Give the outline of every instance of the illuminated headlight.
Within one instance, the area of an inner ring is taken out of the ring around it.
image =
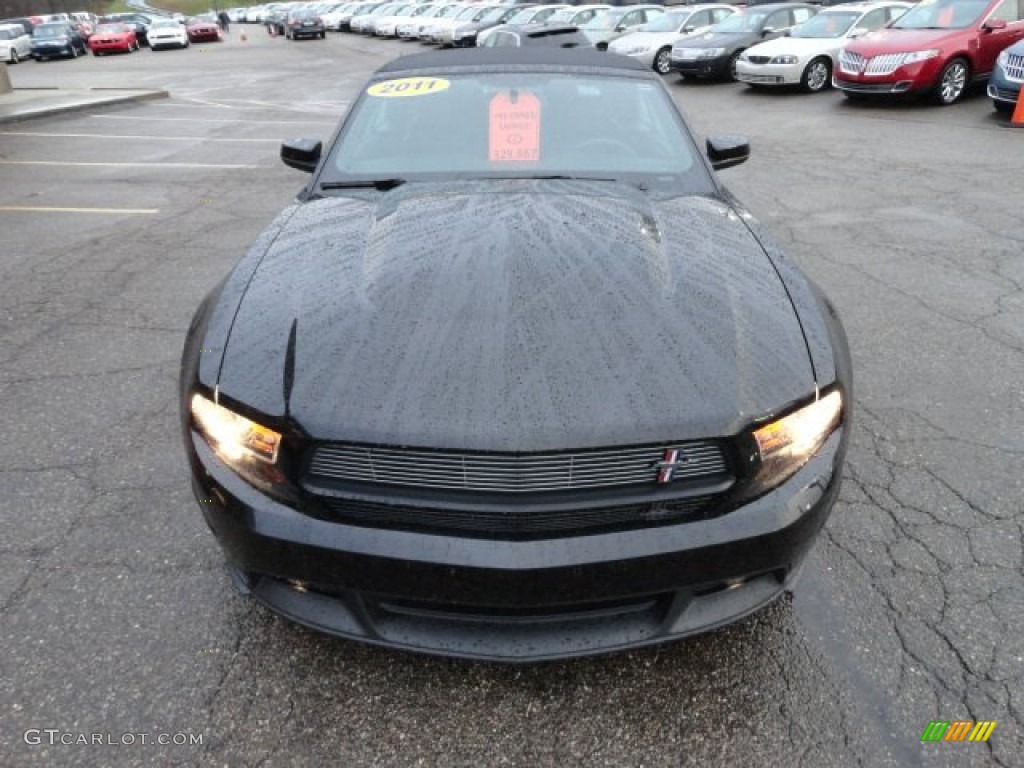
[[[773,57],[770,61],[771,64],[792,65],[798,63],[798,57],[793,55],[778,55]]]
[[[707,48],[699,51],[698,56],[699,59],[704,59],[717,58],[725,53],[725,48]]]
[[[277,467],[282,435],[234,412],[196,392],[192,397],[190,408],[194,426],[222,461],[245,479],[260,487],[282,483],[286,480]]]
[[[904,53],[903,65],[910,64],[928,60],[939,56],[940,52],[938,49],[930,49],[928,50]]]
[[[756,429],[752,433],[759,455],[759,467],[752,484],[745,495],[749,496],[760,495],[785,482],[813,457],[842,421],[843,405],[841,392],[836,390],[818,400],[784,417]]]

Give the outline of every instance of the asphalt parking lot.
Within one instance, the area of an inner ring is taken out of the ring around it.
[[[573,662],[511,667],[433,659],[363,647],[298,628],[237,596],[189,489],[178,426],[175,394],[181,345],[196,304],[300,187],[304,177],[276,160],[281,138],[326,137],[372,68],[419,46],[339,36],[297,43],[269,37],[255,25],[233,25],[229,41],[174,51],[17,65],[9,70],[14,87],[164,88],[170,99],[0,126],[0,487],[2,491],[0,765],[437,765],[1024,766],[1024,482],[1024,242],[1020,211],[1024,131],[1008,127],[980,92],[953,107],[848,105],[840,94],[753,93],[739,85],[667,82],[698,131],[747,133],[754,156],[722,177],[834,299],[845,321],[855,361],[856,422],[842,496],[794,594],[734,627],[657,649]],[[931,720],[996,720],[989,743],[920,743]],[[103,744],[60,744],[63,734],[92,736],[101,733]],[[201,737],[202,744],[156,744],[159,735]]]

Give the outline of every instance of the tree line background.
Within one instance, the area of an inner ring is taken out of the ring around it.
[[[41,16],[54,13],[66,13],[82,11],[89,11],[99,15],[107,4],[106,0],[0,0],[0,18],[35,16]]]

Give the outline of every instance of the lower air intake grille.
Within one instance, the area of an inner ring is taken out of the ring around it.
[[[517,511],[512,513],[390,505],[335,497],[319,497],[328,519],[334,522],[375,528],[400,529],[430,533],[487,538],[519,539],[590,534],[625,528],[647,527],[705,519],[713,515],[715,494],[690,498],[606,507],[534,512]]]

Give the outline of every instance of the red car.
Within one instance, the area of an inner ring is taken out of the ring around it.
[[[123,52],[128,53],[139,49],[139,45],[135,31],[131,26],[124,24],[100,24],[88,38],[87,44],[95,57],[110,52]]]
[[[920,93],[931,95],[938,104],[948,105],[958,101],[971,81],[986,81],[994,68],[996,58],[1002,50],[1024,37],[1024,3],[1019,0],[923,0],[886,28],[851,42],[840,52],[838,65],[833,76],[833,85],[851,98],[862,98],[870,95]]]
[[[186,29],[189,41],[193,43],[216,41],[221,41],[221,31],[219,26],[215,21],[211,21],[199,18],[191,18],[186,21]]]

